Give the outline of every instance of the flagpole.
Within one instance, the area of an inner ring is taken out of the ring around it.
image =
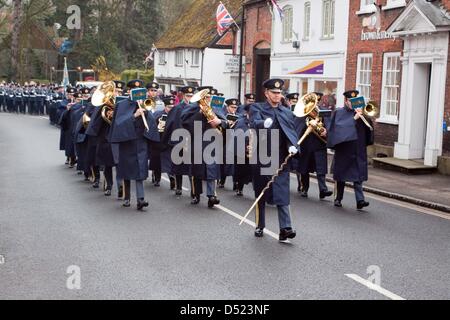
[[[239,64],[239,70],[238,91],[238,96],[239,100],[241,100],[242,94],[242,84],[243,68],[243,64],[244,44],[244,40],[245,20],[245,4],[243,4],[242,9],[241,25],[241,29],[239,29],[241,32],[240,43]]]

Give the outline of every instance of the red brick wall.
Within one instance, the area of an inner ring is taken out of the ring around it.
[[[250,74],[251,80],[250,88],[245,88],[246,93],[251,92],[256,92],[256,88],[254,86],[256,74],[256,60],[254,56],[254,49],[260,42],[267,42],[270,48],[271,40],[272,18],[267,5],[265,0],[246,6],[245,19],[245,27],[244,50],[247,63],[246,66],[246,73]]]
[[[349,31],[349,37],[346,76],[346,89],[352,89],[356,87],[358,54],[363,53],[373,53],[372,80],[371,99],[379,104],[381,103],[383,68],[383,62],[384,52],[402,52],[403,48],[403,41],[399,39],[361,41],[362,23],[362,19],[370,16],[369,14],[360,16],[355,14],[360,8],[361,0],[350,0]],[[398,126],[379,123],[375,123],[375,143],[393,147],[398,138]],[[385,31],[404,9],[404,8],[382,11],[382,26],[381,30]],[[378,1],[379,4],[385,5],[387,0]]]

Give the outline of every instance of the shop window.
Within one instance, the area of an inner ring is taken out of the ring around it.
[[[338,83],[337,81],[315,81],[314,90],[315,92],[319,92],[324,94],[323,98],[321,100],[319,106],[322,109],[334,110],[336,109],[337,97],[336,98]]]

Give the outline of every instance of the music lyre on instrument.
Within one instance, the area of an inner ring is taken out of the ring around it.
[[[311,133],[315,133],[322,141],[327,142],[319,135],[323,129],[323,123],[320,127],[321,122],[318,118],[319,114],[318,106],[319,100],[317,95],[313,93],[309,93],[302,97],[296,107],[294,111],[294,115],[300,118],[307,117],[314,118],[317,122],[317,126],[309,125],[304,134],[298,142],[297,147],[302,145],[305,140]],[[290,159],[296,155],[291,152],[285,159],[281,166],[272,177],[263,190],[252,206],[245,215],[241,221],[239,225],[241,225],[245,222],[252,211],[258,203],[262,198],[266,192],[285,169],[288,164]],[[306,120],[308,123],[308,118]]]
[[[147,110],[144,105],[144,101],[146,100],[147,95],[147,91],[146,89],[138,88],[139,89],[135,89],[131,90],[130,95],[131,100],[137,102],[138,106],[141,110],[143,110],[147,111]],[[142,119],[147,132],[148,130],[149,132],[149,128],[145,114],[142,114]]]
[[[379,108],[375,102],[370,102],[367,104],[364,102],[366,101],[364,97],[356,97],[358,98],[354,98],[350,99],[350,102],[354,110],[358,109],[362,109],[364,114],[360,115],[361,119],[368,128],[372,131],[374,130],[373,128],[365,117],[366,116],[370,118],[373,118],[377,116],[379,112]]]

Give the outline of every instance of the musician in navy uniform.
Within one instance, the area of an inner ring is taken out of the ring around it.
[[[223,109],[223,114],[227,120],[229,125],[230,129],[233,129],[237,121],[240,117],[237,112],[239,101],[238,99],[227,99],[225,102],[225,109]],[[223,157],[223,165],[221,165],[221,178],[218,187],[223,189],[225,186],[226,180],[228,176],[234,177],[234,164],[226,164],[226,152],[224,152]],[[224,144],[224,151],[228,143],[227,139],[227,135],[226,131],[223,132]],[[233,177],[233,191],[236,191],[236,187],[235,182]]]
[[[235,157],[234,166],[234,177],[236,196],[241,197],[243,196],[243,192],[244,186],[252,182],[252,167],[250,164],[250,158],[253,151],[251,148],[252,140],[250,131],[249,112],[250,105],[248,104],[244,106],[244,113],[236,122],[233,127],[234,147],[234,153]],[[230,147],[227,145],[227,153],[232,151],[228,149]],[[240,145],[241,141],[245,141],[244,145]],[[244,150],[241,149],[243,146]]]
[[[240,105],[237,110],[237,113],[241,115],[243,115],[247,113],[245,110],[245,107],[254,104],[256,101],[256,94],[250,93],[244,95],[245,99],[244,104]]]
[[[65,109],[61,114],[59,121],[59,124],[61,127],[63,138],[60,140],[64,142],[64,146],[65,154],[69,161],[69,167],[74,168],[77,163],[74,141],[74,132],[76,123],[74,123],[74,115],[77,110],[81,108],[81,96],[75,88],[70,88],[68,90],[71,101],[66,105]]]
[[[335,150],[335,154],[333,164],[333,172],[336,183],[335,188],[335,207],[342,207],[342,203],[344,192],[346,182],[353,182],[357,205],[357,209],[360,210],[370,205],[365,199],[363,192],[363,182],[368,180],[368,171],[367,146],[372,145],[374,141],[373,131],[361,120],[362,113],[362,109],[353,110],[350,99],[355,98],[360,94],[357,90],[352,90],[344,93],[345,99],[345,108],[337,109],[332,116],[328,130],[329,136],[328,143],[328,147]]]
[[[158,142],[160,138],[156,124],[152,113],[141,108],[139,108],[138,103],[128,99],[120,102],[115,106],[114,115],[109,135],[109,141],[118,146],[113,148],[114,158],[118,160],[117,167],[117,173],[120,178],[124,179],[124,188],[125,200],[122,206],[127,207],[131,207],[131,180],[136,181],[136,187],[137,209],[142,210],[150,205],[145,201],[144,182],[148,177],[148,141]],[[128,83],[129,89],[143,88],[145,84],[140,80],[133,80]],[[143,116],[145,117],[149,128],[148,132],[144,125]]]
[[[192,161],[191,169],[192,189],[192,194],[193,196],[191,204],[196,205],[200,202],[200,197],[203,192],[203,181],[206,181],[207,187],[208,207],[212,208],[216,205],[220,204],[220,200],[216,197],[216,181],[220,179],[220,164],[215,162],[211,163],[207,163],[203,157],[201,163],[195,163]],[[223,114],[217,113],[215,118],[208,122],[202,111],[202,106],[197,102],[195,103],[191,104],[182,111],[181,118],[183,127],[190,132],[192,139],[200,139],[203,141],[202,145],[202,149],[197,152],[204,152],[209,143],[200,138],[195,136],[194,127],[195,123],[200,123],[202,130],[202,137],[208,129],[218,129],[227,130],[228,124]],[[208,90],[208,94],[205,98],[208,104],[210,104],[212,95],[217,93],[217,91],[211,87],[199,87],[197,91]],[[198,150],[192,150],[191,155],[191,159],[194,160],[194,153]],[[192,149],[195,144],[192,142]]]
[[[181,88],[182,97],[182,101],[176,106],[172,110],[169,114],[167,120],[166,124],[166,128],[162,140],[162,142],[171,146],[172,147],[179,144],[182,140],[175,140],[172,138],[172,134],[175,130],[184,128],[183,127],[181,119],[181,115],[184,109],[188,107],[196,89],[190,85],[185,87]],[[183,176],[190,176],[190,165],[183,163],[179,164],[172,164],[172,173],[175,177],[176,187],[175,193],[177,197],[182,195]],[[184,150],[179,153],[182,158]],[[190,184],[192,184],[192,180],[193,179],[189,178]],[[194,196],[192,193],[191,195],[192,199]],[[191,188],[192,191],[192,185]]]
[[[272,152],[278,151],[280,165],[289,154],[297,155],[298,151],[297,147],[298,139],[298,134],[295,132],[292,112],[281,105],[282,93],[282,89],[284,85],[284,81],[280,79],[270,79],[265,81],[263,85],[265,89],[266,102],[254,104],[250,106],[250,126],[259,132],[261,130],[267,130],[267,138],[268,155]],[[279,238],[280,242],[285,242],[296,237],[296,233],[293,229],[290,214],[290,177],[289,166],[287,166],[275,180],[274,184],[267,190],[262,198],[258,203],[256,207],[256,227],[255,237],[263,237],[265,226],[265,207],[266,203],[276,205],[278,209],[278,214],[280,231]],[[263,175],[261,169],[270,167],[270,165],[263,165],[257,154],[252,155],[257,157],[257,164],[253,169],[253,183],[256,197],[258,197],[271,179],[272,177],[267,175]],[[279,136],[279,141],[270,141],[271,134],[272,130],[278,130]],[[262,142],[258,138],[258,151]]]
[[[301,188],[300,192],[302,197],[307,198],[310,185],[310,173],[316,173],[319,187],[319,198],[322,200],[328,197],[332,196],[333,192],[329,191],[326,182],[326,175],[328,172],[328,168],[327,135],[326,126],[329,121],[329,117],[321,115],[319,107],[317,105],[313,111],[309,110],[304,110],[305,114],[312,112],[309,116],[301,117],[295,117],[295,124],[296,130],[299,134],[299,137],[302,137],[308,128],[308,122],[315,124],[317,117],[324,126],[319,138],[316,134],[310,134],[304,141],[301,146],[302,152],[298,159],[294,162],[297,163],[296,172],[301,175]],[[320,93],[314,93],[318,98],[318,103],[323,94]],[[309,108],[305,105],[305,109]]]

